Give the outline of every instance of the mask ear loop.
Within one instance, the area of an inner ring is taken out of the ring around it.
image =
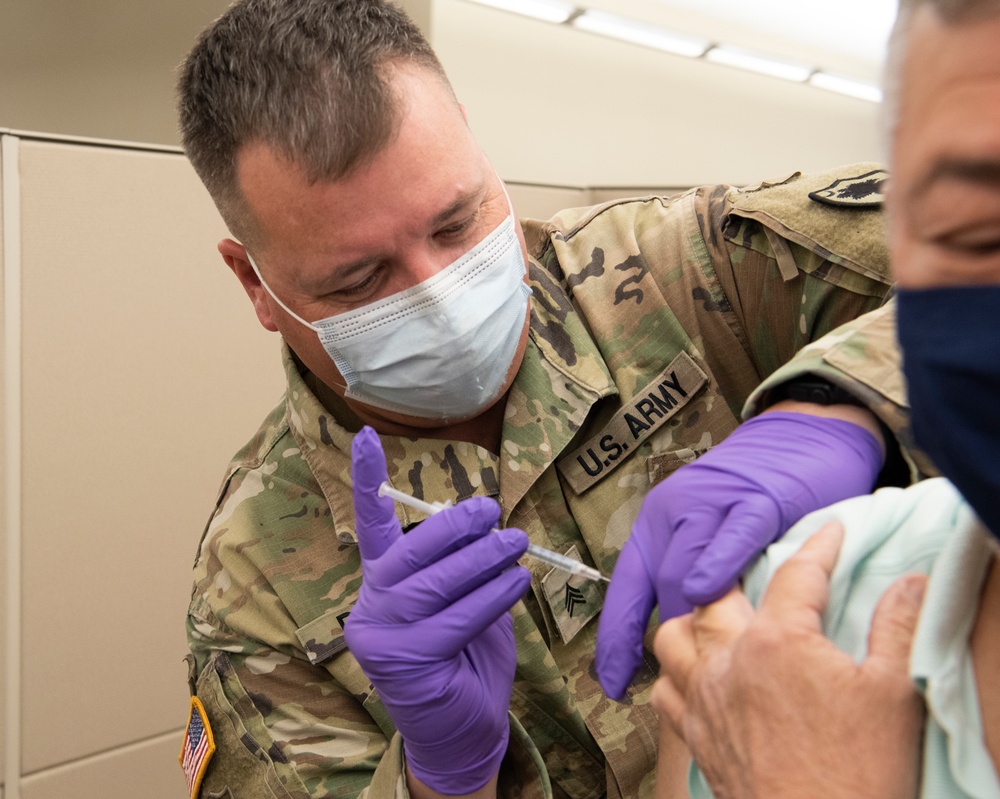
[[[499,181],[507,199],[509,211],[509,216],[515,229],[515,236],[517,228],[520,224],[515,212],[506,184],[494,167],[494,173]],[[528,275],[528,268],[527,261],[525,258],[524,263],[524,274]],[[518,246],[521,247],[521,242],[518,238]]]
[[[316,325],[305,320],[289,308],[275,293],[263,278],[258,266],[250,253],[245,250],[247,258],[261,285],[272,298],[287,314],[300,323],[318,333],[323,331]]]
[[[518,225],[518,222],[509,192],[503,179],[500,177],[498,172],[494,168],[494,172],[503,190],[508,203],[509,215],[514,223]]]
[[[287,314],[300,323],[312,330],[319,335],[322,333],[322,329],[318,326],[305,320],[286,305],[275,293],[267,283],[262,276],[258,266],[253,258],[248,251],[244,248],[247,258],[261,285],[271,297]],[[333,383],[331,387],[342,389],[346,392],[347,388],[346,384]]]

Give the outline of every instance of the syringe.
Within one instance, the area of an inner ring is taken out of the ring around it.
[[[604,577],[598,570],[588,566],[581,562],[572,558],[534,544],[529,544],[527,554],[556,568],[590,580],[610,582],[608,578]],[[411,507],[428,515],[433,515],[449,507],[451,503],[427,502],[407,494],[394,488],[387,482],[382,482],[379,487],[378,492],[379,496],[387,496],[403,504]]]

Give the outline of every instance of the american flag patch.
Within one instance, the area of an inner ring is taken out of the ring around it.
[[[193,695],[182,749],[178,760],[185,774],[190,797],[195,799],[209,762],[216,748],[208,719],[203,706],[199,699]]]

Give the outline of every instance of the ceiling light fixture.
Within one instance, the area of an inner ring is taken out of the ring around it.
[[[714,63],[720,64],[795,82],[806,82],[814,71],[812,67],[804,64],[782,60],[740,49],[726,46],[714,46],[705,55],[705,59]]]
[[[578,29],[682,56],[696,58],[702,55],[710,47],[710,41],[670,31],[605,12],[588,9],[571,20],[570,24]]]
[[[470,0],[478,4],[516,13],[525,16],[552,23],[560,24],[566,22],[578,9],[573,3],[562,0]]]
[[[883,95],[880,87],[854,79],[843,77],[820,71],[816,71],[809,79],[809,84],[813,86],[871,102],[881,102]]]
[[[674,54],[713,62],[795,82],[803,82],[815,87],[872,102],[882,102],[882,91],[878,86],[859,80],[831,74],[806,64],[786,61],[766,55],[726,45],[716,45],[707,39],[669,30],[603,11],[582,8],[569,0],[467,0],[476,4],[514,13],[545,22],[568,25],[580,30]]]

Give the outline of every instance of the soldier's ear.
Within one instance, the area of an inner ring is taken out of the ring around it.
[[[251,301],[259,321],[264,328],[272,332],[277,332],[278,328],[275,322],[271,307],[270,297],[252,266],[243,245],[231,239],[227,238],[219,242],[218,249],[224,261],[240,282]]]

